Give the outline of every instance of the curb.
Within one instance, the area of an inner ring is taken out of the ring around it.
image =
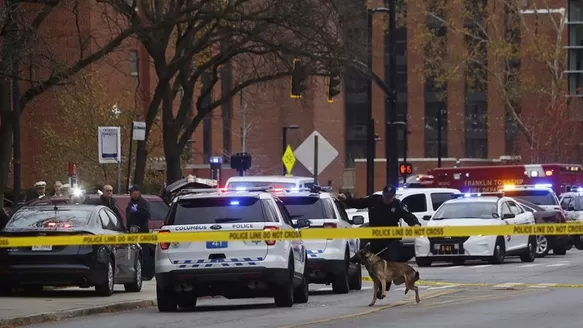
[[[63,320],[90,315],[112,312],[120,312],[155,306],[156,302],[153,300],[142,300],[138,301],[122,302],[87,308],[61,311],[57,312],[53,312],[36,314],[23,317],[8,319],[0,319],[0,328],[9,328],[43,323]]]

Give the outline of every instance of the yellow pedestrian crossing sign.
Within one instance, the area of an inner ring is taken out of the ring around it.
[[[292,170],[295,164],[296,160],[294,153],[290,146],[288,145],[283,155],[282,160],[283,163],[286,169],[288,175],[291,175]]]

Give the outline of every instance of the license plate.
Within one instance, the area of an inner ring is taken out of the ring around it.
[[[207,242],[206,245],[207,249],[211,249],[226,248],[228,247],[228,242],[226,241],[214,241],[212,242]]]
[[[52,251],[52,245],[38,245],[36,246],[32,246],[32,251]]]
[[[443,253],[451,253],[455,251],[454,245],[440,245],[439,251]]]

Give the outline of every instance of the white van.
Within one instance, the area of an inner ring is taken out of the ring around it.
[[[226,183],[225,188],[229,189],[261,187],[267,186],[271,186],[274,188],[282,188],[286,189],[295,188],[310,188],[315,185],[313,177],[304,177],[294,176],[290,177],[282,176],[235,176],[228,179]]]

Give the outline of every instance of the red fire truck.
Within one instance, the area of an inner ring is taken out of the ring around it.
[[[570,190],[574,186],[579,186],[583,184],[583,166],[579,164],[526,164],[521,165],[478,166],[460,167],[437,168],[430,170],[426,176],[421,175],[421,178],[427,183],[430,179],[433,187],[445,187],[458,189],[463,192],[495,192],[500,190],[505,185],[551,185],[557,195]]]

